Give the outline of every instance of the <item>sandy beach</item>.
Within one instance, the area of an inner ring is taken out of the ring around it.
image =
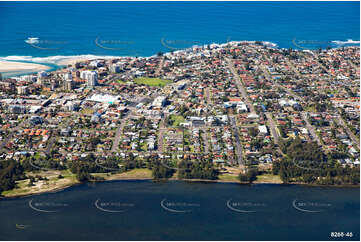
[[[76,57],[74,58],[65,58],[61,60],[56,62],[57,65],[61,65],[65,66],[69,65],[73,65],[78,62],[81,62],[89,60],[96,59],[92,57]]]
[[[54,61],[55,64],[60,65],[73,65],[78,62],[82,62],[91,60],[100,59],[112,59],[119,58],[121,57],[113,56],[105,56],[87,55],[80,55],[78,56],[67,56],[69,57],[64,56],[63,58],[59,58],[59,60]]]
[[[37,64],[33,63],[29,63],[10,61],[0,61],[0,72],[23,72],[21,71],[28,72],[34,72],[46,70],[50,69],[50,67],[45,65]]]

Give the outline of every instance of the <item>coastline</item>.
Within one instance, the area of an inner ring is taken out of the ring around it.
[[[6,77],[12,77],[36,73],[44,70],[53,71],[64,67],[68,65],[73,65],[78,62],[99,59],[133,58],[137,56],[114,56],[86,54],[81,54],[79,55],[73,55],[65,56],[59,55],[43,57],[23,56],[12,56],[0,57],[0,72]],[[247,43],[252,44],[259,42],[268,48],[273,48],[284,49],[277,46],[279,44],[268,41],[241,40],[237,41],[229,41],[222,43],[212,43],[187,47],[180,49],[172,50],[165,46],[169,50],[163,53],[165,55],[178,52],[185,52],[196,47],[200,48],[204,48],[210,45],[217,45],[221,47],[230,44],[234,44]],[[338,41],[333,41],[336,46],[332,48],[336,49],[348,44],[352,46],[356,45],[360,41]],[[303,47],[295,50],[302,51],[308,51],[318,49],[306,48]],[[156,56],[156,54],[149,56],[139,56],[136,58],[150,58]],[[53,65],[53,67],[46,65]]]
[[[34,74],[41,71],[55,71],[69,65],[75,65],[75,63],[80,62],[87,61],[95,59],[106,59],[123,58],[119,56],[107,56],[85,55],[78,55],[76,56],[60,56],[38,57],[34,57],[28,56],[20,57],[16,56],[0,57],[0,72],[4,77],[8,78],[25,75]]]
[[[360,188],[360,185],[330,185],[310,184],[298,182],[290,183],[261,182],[256,181],[252,183],[236,181],[226,180],[220,180],[198,179],[182,179],[174,178],[155,180],[153,178],[145,177],[128,177],[130,176],[118,177],[118,176],[125,173],[111,175],[107,178],[103,180],[91,180],[87,182],[83,182],[75,181],[72,183],[59,186],[55,187],[51,189],[45,189],[41,191],[35,191],[31,190],[27,192],[20,194],[0,195],[0,199],[13,198],[21,198],[49,193],[54,193],[62,191],[68,188],[74,187],[82,184],[89,183],[115,182],[118,181],[134,181],[132,182],[141,181],[147,181],[160,182],[175,181],[191,183],[200,183],[229,184],[248,185],[246,186],[255,185],[295,185],[309,187],[335,188]]]
[[[5,74],[6,76],[6,73],[15,72],[36,72],[50,70],[51,68],[50,66],[42,65],[44,64],[32,63],[28,63],[17,61],[8,61],[0,60],[0,72]]]

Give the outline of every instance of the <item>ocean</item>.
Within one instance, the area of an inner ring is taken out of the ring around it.
[[[0,60],[11,60],[30,61],[38,63],[51,63],[55,64],[66,56],[90,55],[103,56],[151,56],[161,52],[167,52],[196,45],[246,40],[268,41],[280,48],[296,48],[300,45],[305,48],[322,48],[343,46],[349,44],[359,44],[360,37],[360,2],[355,2],[0,2]]]
[[[306,187],[298,185],[251,185],[208,183],[192,183],[177,181],[171,181],[163,183],[156,183],[149,181],[114,181],[94,184],[90,183],[72,187],[59,192],[27,197],[0,200],[0,240],[237,240],[271,240],[275,241],[292,240],[351,240],[358,241],[360,237],[360,204],[359,188]],[[343,237],[334,237],[342,235],[334,232],[343,232]]]

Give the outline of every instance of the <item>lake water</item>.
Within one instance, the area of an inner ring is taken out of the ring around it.
[[[116,181],[91,184],[84,184],[66,189],[60,192],[20,198],[0,200],[0,240],[7,240],[330,240],[335,240],[331,236],[331,232],[344,232],[343,240],[359,240],[360,214],[359,188],[308,187],[296,185],[249,185],[209,183],[190,183],[178,181],[172,181],[164,183],[154,183],[150,181]]]

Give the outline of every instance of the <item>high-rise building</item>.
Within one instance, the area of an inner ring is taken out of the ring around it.
[[[97,72],[91,72],[88,77],[88,86],[92,87],[97,85],[97,76],[98,78]]]
[[[95,71],[91,71],[87,70],[89,71],[82,71],[80,74],[80,76],[81,78],[86,80],[87,81],[87,85],[91,87],[96,86],[97,84],[98,77],[98,73]]]
[[[70,78],[68,81],[67,79],[64,83],[64,89],[69,91],[73,89],[73,82]]]
[[[112,64],[110,67],[111,72],[115,73],[119,73],[121,70],[121,66],[118,64]]]
[[[40,85],[43,85],[44,80],[47,76],[48,75],[47,72],[43,71],[39,71],[41,72],[38,72],[37,76],[37,80],[36,83]]]
[[[23,95],[27,94],[27,88],[29,87],[25,86],[19,86],[18,88],[17,86],[17,91],[18,95]]]
[[[69,73],[65,73],[64,76],[64,80],[72,80],[73,78],[71,72],[67,72]]]
[[[38,72],[38,78],[42,78],[47,77],[47,72],[43,71],[39,71],[41,72]]]

